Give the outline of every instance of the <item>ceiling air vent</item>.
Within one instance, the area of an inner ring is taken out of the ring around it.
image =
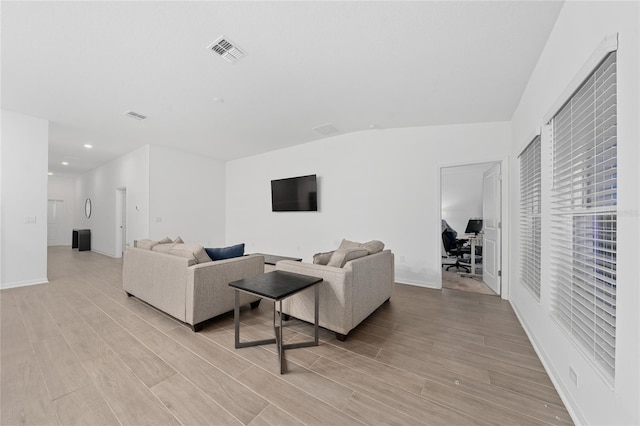
[[[330,123],[328,123],[312,128],[312,130],[319,134],[323,136],[329,135],[338,132],[338,130],[334,125]]]
[[[210,49],[221,56],[222,58],[231,63],[234,63],[241,59],[246,53],[240,49],[233,43],[223,36],[220,36],[213,44],[209,46],[209,50]]]
[[[132,111],[128,111],[124,113],[124,115],[137,120],[143,120],[147,118],[147,117],[141,114]]]

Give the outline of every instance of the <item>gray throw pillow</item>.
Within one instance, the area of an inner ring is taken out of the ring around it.
[[[333,253],[333,251],[329,252],[323,253],[318,253],[313,256],[313,262],[314,264],[327,265]]]
[[[330,266],[342,268],[348,261],[367,256],[368,254],[368,250],[361,248],[341,248],[334,251],[327,265]]]
[[[361,245],[364,248],[368,250],[369,254],[374,254],[382,251],[383,250],[385,245],[381,241],[375,240],[373,240],[368,242]]]
[[[152,251],[155,251],[168,254],[173,246],[173,243],[167,243],[165,244],[155,244],[157,245],[153,246]]]
[[[152,250],[154,246],[155,246],[159,243],[158,242],[153,240],[147,239],[142,239],[137,242],[137,246],[136,247],[141,249]]]
[[[183,244],[184,242],[180,236],[179,236],[172,242],[175,244]]]
[[[196,244],[173,244],[169,252],[169,254],[180,257],[191,259],[195,261],[195,263],[204,263],[212,261],[207,254],[203,246]]]
[[[362,244],[357,242],[350,241],[345,239],[343,239],[338,248],[341,249],[357,248],[361,248],[362,246]]]

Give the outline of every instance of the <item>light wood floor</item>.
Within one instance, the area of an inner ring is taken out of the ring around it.
[[[460,274],[454,269],[448,271],[443,266],[442,273],[442,284],[443,288],[458,290],[463,291],[497,296],[497,294],[486,284],[482,281],[482,277],[472,277]]]
[[[498,297],[447,290],[439,291],[397,284],[393,297],[340,343],[326,330],[318,347],[287,351],[288,373],[279,376],[274,346],[233,349],[233,316],[224,314],[198,333],[121,292],[121,260],[56,246],[49,249],[49,284],[1,291],[1,424],[71,425],[218,424],[282,425],[297,424],[332,425],[356,424],[447,425],[493,424],[508,425],[573,424],[509,305]],[[257,310],[241,310],[243,339],[266,337],[271,333],[271,304],[263,302]],[[284,331],[291,341],[305,339],[313,328],[294,319]]]

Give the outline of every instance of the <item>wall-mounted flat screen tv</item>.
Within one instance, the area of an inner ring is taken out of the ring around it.
[[[303,176],[281,179],[271,181],[272,205],[272,211],[276,212],[299,211],[317,211],[317,186],[316,175]]]

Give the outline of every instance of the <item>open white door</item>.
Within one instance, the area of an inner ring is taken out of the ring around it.
[[[483,280],[496,294],[501,295],[501,249],[500,245],[501,237],[501,167],[499,163],[483,173],[483,176],[483,273]]]

